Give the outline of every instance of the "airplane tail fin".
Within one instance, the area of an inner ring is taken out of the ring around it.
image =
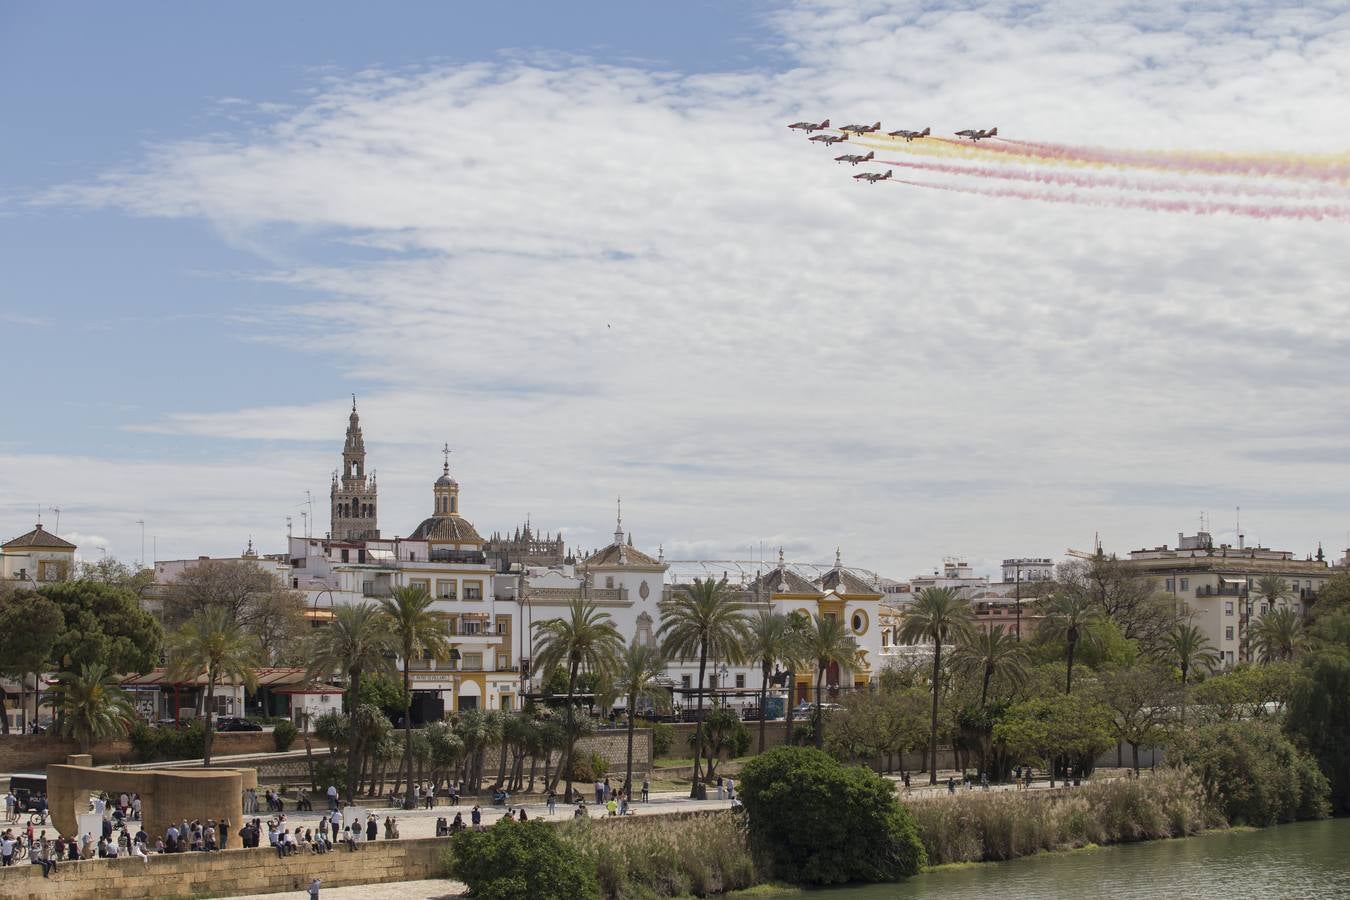
[[[828,128],[830,124],[830,120],[827,118],[820,123],[820,128]]]
[[[922,132],[920,136],[929,136],[931,133],[931,127],[925,127]]]
[[[870,150],[864,158],[866,160],[870,160],[874,158],[874,152]]]
[[[874,123],[873,129],[875,130],[879,130],[881,126],[881,121],[876,121],[878,122]]]
[[[891,169],[888,169],[882,178],[885,179],[890,179],[893,173]]]
[[[998,128],[994,126],[989,132],[989,136],[996,136],[998,133]]]

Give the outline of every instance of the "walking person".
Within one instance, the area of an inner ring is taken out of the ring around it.
[[[650,796],[650,782],[648,776],[644,776],[641,791],[641,801],[645,803],[649,802]]]
[[[321,881],[318,877],[314,877],[311,881],[307,889],[307,892],[311,900],[319,900],[320,893]]]
[[[556,794],[553,790],[549,790],[547,796],[547,809],[550,819],[554,816],[556,809]]]

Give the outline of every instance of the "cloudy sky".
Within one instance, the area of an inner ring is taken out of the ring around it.
[[[466,513],[484,533],[532,520],[585,548],[608,541],[616,494],[639,546],[675,557],[748,557],[783,544],[800,561],[832,558],[906,578],[960,554],[984,570],[1006,555],[1051,555],[1101,539],[1114,551],[1173,541],[1208,512],[1218,540],[1232,540],[1236,506],[1249,539],[1302,553],[1347,545],[1350,344],[1344,328],[1350,225],[1084,207],[856,183],[785,123],[818,117],[942,131],[998,125],[1003,136],[1114,147],[1339,154],[1349,145],[1350,16],[1342,2],[999,0],[567,5],[544,1],[503,4],[6,5],[0,12],[0,84],[6,139],[0,145],[0,316],[9,404],[0,439],[0,533],[26,532],[40,507],[91,555],[140,556],[140,519],[160,558],[236,553],[250,536],[272,553],[314,496],[314,533],[328,529],[327,490],[354,391],[380,486],[382,531],[405,535],[427,514],[446,441]]]

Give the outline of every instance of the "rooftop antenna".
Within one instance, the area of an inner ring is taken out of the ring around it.
[[[59,535],[59,520],[61,509],[58,507],[53,506],[48,508],[56,514],[55,529],[53,533]]]
[[[303,528],[306,538],[311,537],[310,533],[308,513],[302,509],[301,513]]]
[[[292,517],[288,515],[285,518],[285,522],[287,530],[288,542],[288,546],[289,548],[289,543],[292,537]]]

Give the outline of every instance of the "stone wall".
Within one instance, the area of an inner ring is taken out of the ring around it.
[[[76,742],[48,735],[0,735],[0,773],[29,772],[41,773],[47,765],[64,763],[67,757],[80,752]],[[275,749],[271,732],[228,732],[215,734],[213,742],[213,756],[270,752]],[[91,749],[96,766],[139,762],[127,739],[96,743]]]
[[[0,896],[22,900],[122,900],[234,895],[278,892],[295,893],[303,891],[313,877],[320,877],[325,888],[438,877],[441,853],[449,842],[445,839],[430,838],[379,842],[354,853],[342,849],[322,855],[302,854],[281,859],[269,848],[231,850],[223,853],[189,853],[152,856],[148,863],[134,858],[61,863],[48,879],[42,879],[41,867],[24,863],[0,870]],[[447,882],[447,894],[453,883]]]

